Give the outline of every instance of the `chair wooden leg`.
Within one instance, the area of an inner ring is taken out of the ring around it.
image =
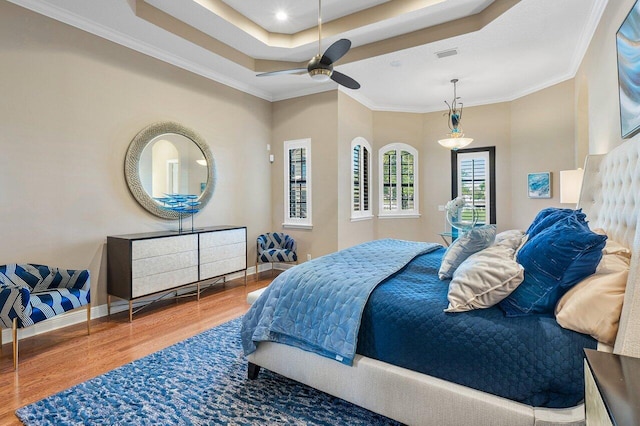
[[[88,335],[92,334],[91,333],[90,320],[91,322],[91,304],[89,303],[86,308],[87,310],[87,327]]]
[[[13,349],[13,358],[14,370],[18,370],[18,349],[17,322],[17,318],[14,318],[13,321],[12,327]]]

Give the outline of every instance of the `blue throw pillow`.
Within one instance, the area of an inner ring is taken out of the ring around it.
[[[442,260],[438,275],[440,280],[450,279],[457,268],[471,255],[490,246],[494,242],[496,233],[496,225],[484,225],[472,229],[466,232],[456,239],[447,249]]]
[[[559,298],[574,285],[584,278],[594,273],[602,257],[602,250],[605,246],[606,236],[596,234],[589,229],[587,224],[576,215],[570,215],[537,234],[524,245],[517,255],[517,260],[525,269],[524,280],[514,292],[501,302],[500,306],[507,316],[518,316],[534,313],[552,313]]]
[[[551,207],[542,210],[537,214],[527,231],[529,240],[539,233],[565,218],[574,215],[582,222],[586,224],[585,219],[586,215],[581,210],[562,209]]]

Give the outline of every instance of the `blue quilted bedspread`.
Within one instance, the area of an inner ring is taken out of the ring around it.
[[[596,341],[590,337],[561,328],[552,316],[542,314],[508,319],[498,307],[462,313],[444,313],[447,303],[448,281],[439,281],[437,275],[444,249],[416,257],[404,270],[379,285],[371,295],[362,317],[357,352],[363,355],[533,406],[556,408],[575,406],[584,398],[583,359],[583,348],[596,348]]]
[[[284,272],[273,281],[244,317],[241,334],[243,346],[246,354],[254,352],[258,341],[274,341],[291,345],[329,357],[348,365],[352,364],[355,354],[362,313],[371,293],[377,285],[403,268],[418,255],[437,249],[441,245],[386,239],[366,243],[306,262]]]

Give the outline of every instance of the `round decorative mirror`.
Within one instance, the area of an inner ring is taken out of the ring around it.
[[[177,123],[169,122],[160,122],[149,126],[138,133],[132,141],[127,152],[125,162],[125,176],[129,189],[136,200],[147,210],[157,216],[167,219],[179,219],[179,213],[165,207],[163,200],[175,194],[188,195],[199,203],[198,208],[203,208],[212,197],[215,187],[215,163],[210,150],[204,139],[191,130]]]

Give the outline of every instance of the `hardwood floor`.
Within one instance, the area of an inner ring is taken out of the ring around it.
[[[270,272],[261,274],[260,282],[250,277],[245,288],[243,280],[236,280],[215,286],[203,292],[199,302],[193,297],[161,302],[135,315],[132,323],[128,323],[128,311],[93,320],[91,324],[92,333],[89,337],[86,332],[86,322],[21,340],[19,346],[19,367],[16,373],[13,369],[11,342],[2,346],[0,361],[0,425],[22,425],[13,413],[16,409],[68,388],[178,342],[244,314],[249,307],[245,299],[249,292],[266,286],[271,282]]]

